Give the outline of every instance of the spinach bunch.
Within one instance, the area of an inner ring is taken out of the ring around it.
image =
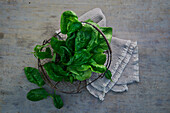
[[[59,54],[60,58],[59,62],[55,63],[54,64],[55,60],[52,62],[44,65],[44,67],[48,74],[51,79],[57,82],[58,81],[70,81],[71,83],[77,80],[82,81],[83,81],[91,77],[91,73],[93,72],[98,73],[104,73],[107,69],[105,65],[104,67],[104,64],[106,60],[106,55],[102,52],[107,51],[108,47],[103,37],[95,28],[88,24],[84,24],[84,25],[79,21],[77,15],[72,11],[65,11],[61,16],[60,26],[62,34],[66,34],[68,39],[64,40],[60,40],[54,37],[51,38],[51,42],[50,43],[55,53]],[[92,21],[92,20],[89,19],[84,22],[87,22],[96,26],[104,33],[107,38],[108,41],[111,42],[112,34],[112,28],[110,27],[101,27]],[[105,78],[111,79],[111,77],[110,73],[108,74],[110,75]]]
[[[92,72],[99,73],[104,73],[105,71],[105,77],[109,79],[111,79],[112,76],[110,71],[108,70],[104,64],[106,60],[106,54],[103,53],[108,49],[108,47],[103,37],[95,28],[88,24],[82,24],[78,19],[77,15],[72,11],[65,11],[61,16],[60,25],[61,33],[67,35],[67,39],[65,40],[59,40],[58,38],[52,37],[50,43],[49,43],[45,45],[36,45],[33,52],[35,57],[41,59],[51,59],[51,61],[43,65],[43,66],[47,73],[50,79],[51,79],[56,82],[63,81],[74,83],[73,82],[78,80],[83,81],[91,77],[92,73]],[[31,90],[27,95],[27,99],[28,99],[32,101],[38,101],[47,98],[48,96],[52,97],[55,107],[60,109],[63,105],[62,99],[61,99],[60,95],[52,94],[50,94],[43,88],[42,87],[45,83],[41,77],[41,73],[39,73],[38,69],[37,69],[30,67],[26,67],[24,68],[27,79],[32,83],[36,84],[41,88]],[[109,43],[111,42],[112,34],[112,28],[110,27],[101,27],[90,19],[89,19],[84,22],[87,22],[98,27],[105,35]],[[50,45],[53,50],[53,56],[51,50],[48,46]],[[59,61],[56,61],[56,57],[60,59]],[[46,51],[41,51],[44,47]]]

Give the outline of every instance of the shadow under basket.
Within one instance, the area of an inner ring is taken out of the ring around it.
[[[44,60],[38,59],[38,68],[41,74],[43,79],[50,87],[59,92],[70,94],[74,94],[79,93],[85,88],[86,88],[86,86],[92,83],[98,79],[104,77],[104,76],[105,73],[96,74],[98,73],[92,73],[92,77],[91,77],[90,81],[87,79],[83,81],[75,81],[72,83],[64,81],[56,82],[51,79],[50,78],[45,70],[43,66],[44,64],[51,61],[52,60],[48,58],[46,59],[42,59]],[[108,47],[108,50],[103,53],[105,53],[107,58],[105,64],[105,65],[107,68],[107,70],[110,66],[112,57],[112,51],[108,41],[106,38],[106,37],[102,31],[94,25],[91,24],[87,22],[82,22],[82,24],[88,24],[95,28],[98,32],[102,35],[106,42]],[[53,37],[58,38],[60,40],[65,40],[66,38],[66,35],[61,34],[61,32],[60,32],[53,34]],[[50,43],[51,39],[47,39],[49,40],[44,40],[42,45],[44,45],[48,43]],[[50,48],[52,52],[53,55],[53,50],[50,45],[49,45],[45,47],[40,51],[46,51],[44,50],[48,47],[50,47]],[[59,60],[58,56],[57,58],[56,56],[56,61]],[[64,36],[65,38],[63,38]],[[93,76],[94,75],[96,76]]]

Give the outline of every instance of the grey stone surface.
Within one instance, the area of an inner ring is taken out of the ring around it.
[[[116,112],[125,113],[170,113],[170,106],[170,53],[169,12],[170,14],[169,6],[170,2],[167,0],[96,0],[51,0],[47,1],[43,0],[1,0],[0,3],[0,112],[3,113],[74,113],[112,113]],[[54,107],[50,98],[43,100],[40,102],[31,102],[26,99],[26,95],[29,90],[37,87],[37,86],[28,82],[24,74],[23,68],[26,66],[30,66],[37,67],[37,62],[33,55],[30,53],[36,44],[40,44],[43,40],[50,37],[55,30],[59,29],[59,22],[61,13],[65,10],[74,10],[79,16],[87,11],[97,7],[102,8],[107,20],[107,25],[113,28],[113,34],[117,37],[124,39],[137,40],[139,48],[140,70],[140,83],[129,86],[129,91],[124,93],[114,93],[112,92],[108,93],[103,102],[100,101],[91,95],[85,90],[81,94],[73,95],[61,94],[65,104],[62,109],[58,110]]]

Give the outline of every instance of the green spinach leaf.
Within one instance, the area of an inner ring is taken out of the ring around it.
[[[79,51],[79,50],[87,48],[87,46],[91,38],[92,30],[93,30],[92,26],[91,26],[87,24],[86,24],[83,26],[82,27],[77,33],[75,40],[75,51]]]
[[[37,52],[36,54],[39,59],[52,58],[51,51],[52,50],[48,47],[47,47],[45,52]]]
[[[94,28],[93,31],[91,34],[91,38],[89,42],[88,41],[87,50],[90,51],[91,51],[98,45],[97,42],[98,36],[97,38],[98,34],[98,33]]]
[[[64,64],[68,62],[69,60],[70,62],[70,57],[72,56],[70,51],[67,47],[63,46],[60,46],[59,54],[61,58],[61,60],[60,61]]]
[[[78,67],[75,67],[71,66],[67,68],[69,69],[68,70],[73,73],[74,74],[72,74],[75,79],[82,81],[87,79],[91,77],[91,73],[92,73],[91,69],[88,69],[84,71],[80,71],[79,72]]]
[[[51,46],[54,50],[54,51],[58,53],[60,50],[60,46],[65,46],[65,41],[63,40],[58,40],[57,38],[53,37],[52,37],[50,42]]]
[[[106,78],[111,80],[112,81],[111,77],[112,77],[111,71],[109,70],[107,70],[105,74],[105,76]]]
[[[100,28],[100,26],[92,20],[90,19],[86,20],[83,22],[87,22],[91,24],[96,26],[96,27]]]
[[[81,28],[82,24],[78,21],[78,18],[76,14],[72,11],[65,11],[61,16],[60,24],[61,32],[61,33],[66,34],[68,33],[70,36],[71,33],[76,31]]]
[[[46,44],[44,45],[36,45],[34,48],[34,52],[36,53],[41,51],[41,49],[49,45],[50,44]]]
[[[55,95],[52,96],[53,102],[55,107],[59,109],[63,107],[63,105],[64,105],[60,95],[53,94]]]
[[[97,41],[97,45],[94,49],[93,51],[96,53],[97,53],[100,52],[98,53],[103,52],[108,49],[107,43],[106,42],[102,35],[100,34]],[[110,27],[100,27],[100,30],[105,34],[106,38],[107,39],[109,43],[111,43],[112,35],[112,28]]]
[[[109,43],[111,43],[112,35],[112,28],[110,27],[100,27],[100,29],[104,34],[106,36],[106,40],[107,39]],[[102,34],[101,36],[100,34],[100,38],[103,38]]]
[[[57,82],[57,81],[61,81],[65,78],[62,76],[61,77],[61,73],[64,72],[64,74],[68,74],[58,65],[57,65],[54,63],[48,62],[50,63],[46,63],[44,66],[45,69],[49,77],[53,80]]]
[[[49,95],[47,91],[43,88],[37,88],[39,89],[34,89],[30,90],[27,94],[27,99],[33,101],[37,101],[47,98]]]
[[[28,80],[32,83],[34,83],[41,87],[45,84],[44,80],[42,79],[41,74],[40,74],[38,69],[30,67],[26,67],[24,68],[25,74]]]
[[[68,36],[69,36],[73,33],[78,30],[82,27],[82,23],[77,20],[76,22],[69,22],[68,27],[67,37]]]
[[[92,59],[90,60],[90,64],[92,68],[91,68],[93,72],[100,73],[104,73],[106,70],[107,69],[106,66],[98,64]]]
[[[85,71],[92,68],[91,67],[91,66],[87,64],[82,65],[78,66],[77,67],[77,71]]]
[[[88,70],[79,72],[79,73],[80,74],[76,75],[76,79],[82,81],[87,79],[91,77],[91,74],[92,72],[89,68]]]
[[[72,54],[74,54],[75,46],[75,42],[76,32],[75,32],[73,33],[71,34],[73,35],[68,36],[66,40],[66,44],[67,48],[69,48]]]
[[[41,52],[41,49],[49,45],[50,44],[45,44],[47,45],[36,45],[34,49],[34,55],[37,59],[38,56],[39,59],[52,58],[51,51],[52,50],[48,47],[47,47],[45,52]]]
[[[82,49],[82,50],[75,52],[74,57],[73,55],[73,60],[69,60],[73,63],[70,63],[74,66],[77,65],[81,65],[87,63],[92,55],[85,49]]]
[[[102,53],[97,53],[93,55],[92,58],[97,64],[99,64],[104,65],[104,64],[106,60],[106,54]]]

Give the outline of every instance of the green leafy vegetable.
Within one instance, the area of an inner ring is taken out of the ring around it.
[[[91,56],[92,56],[86,49],[82,49],[82,50],[75,52],[75,53],[72,59],[74,60],[70,60],[69,64],[68,62],[69,65],[71,61],[71,66],[72,64],[73,66],[77,65],[81,65],[87,63]]]
[[[106,60],[106,54],[102,53],[97,53],[93,55],[92,58],[97,64],[99,64],[104,65],[104,64]]]
[[[64,71],[60,65],[56,65],[55,63],[49,62],[50,63],[46,63],[44,66],[45,69],[49,77],[53,80],[57,82],[57,81],[61,81],[65,78],[63,77],[69,75]],[[63,75],[65,76],[62,76]]]
[[[92,26],[95,26],[103,32],[107,39],[109,43],[111,43],[112,33],[112,28],[110,27],[101,27],[90,19],[86,20],[89,24],[84,23],[82,24],[78,19],[77,14],[72,11],[66,11],[62,13],[60,23],[61,34],[66,34],[67,39],[65,40],[60,40],[55,37],[51,37],[50,43],[43,45],[36,45],[33,52],[35,57],[39,59],[44,59],[50,62],[45,62],[47,63],[43,64],[43,69],[44,67],[45,71],[51,80],[58,82],[63,81],[72,83],[75,81],[80,80],[78,81],[83,81],[90,78],[92,74],[92,72],[99,73],[105,73],[106,78],[111,80],[112,75],[110,71],[106,68],[105,64],[106,60],[106,54],[103,53],[107,50],[108,50],[108,47],[106,42],[102,35]],[[49,94],[44,88],[37,88],[39,89],[34,89],[29,92],[28,91],[27,97],[29,100],[34,101],[38,101],[47,98],[48,96],[52,97],[53,101],[55,107],[59,109],[63,107],[63,102],[60,96],[60,95],[53,94]],[[27,78],[31,83],[35,83],[36,84],[40,87],[42,87],[45,83],[41,77],[41,75],[37,69],[30,67],[25,67],[24,70]]]
[[[61,40],[56,39],[58,38],[52,37],[50,42],[51,46],[54,50],[54,51],[58,53],[60,50],[60,46],[65,46],[65,41]]]
[[[111,80],[112,81],[111,77],[112,77],[111,71],[109,70],[107,70],[105,74],[105,76],[106,78]]]
[[[34,83],[41,87],[45,84],[44,80],[41,78],[41,74],[40,74],[38,69],[30,67],[26,67],[24,68],[25,74],[28,80],[32,83]]]
[[[33,101],[37,101],[47,98],[49,95],[47,91],[43,88],[39,88],[37,89],[33,89],[27,93],[27,99]]]
[[[81,81],[85,80],[91,77],[91,73],[92,73],[91,69],[87,69],[86,67],[87,70],[82,71],[81,69],[81,71],[77,68],[79,67],[68,67],[68,70],[73,73],[74,78]]]
[[[51,51],[51,50],[48,46],[48,49],[47,47],[45,52],[37,52],[36,54],[38,58],[43,59],[48,58],[52,58]]]
[[[102,35],[99,33],[98,34],[97,43],[91,44],[94,46],[90,48],[93,48],[93,50],[95,53],[99,53],[104,51],[108,49],[107,43],[106,42]],[[111,43],[112,35],[112,28],[110,27],[101,27],[90,19],[86,20],[85,22],[91,23],[90,24],[94,25],[100,29],[104,34],[105,35],[107,40],[108,40],[109,43]]]
[[[60,48],[59,52],[58,52],[61,57],[61,62],[65,63],[64,64],[68,62],[69,61],[71,56],[72,56],[70,51],[67,47],[63,46],[60,46]]]
[[[107,39],[109,43],[111,43],[112,35],[112,28],[110,27],[100,27],[100,30],[103,32]],[[102,35],[100,35],[100,38],[104,39]]]
[[[90,68],[91,70],[91,66],[87,64],[83,64],[85,65],[77,66],[77,70],[80,71],[85,71],[89,69]]]
[[[87,24],[85,24],[77,33],[75,40],[75,51],[78,51],[82,49],[86,49],[88,44],[91,39],[92,33],[93,33],[93,29],[92,26],[91,26]]]
[[[36,45],[36,47],[34,49],[34,56],[40,58],[38,59],[52,58],[51,51],[52,50],[48,47],[47,47],[45,52],[41,52],[41,49],[46,46],[49,45],[49,44],[45,45]]]
[[[61,16],[60,26],[61,30],[61,33],[65,34],[69,33],[70,35],[71,33],[76,31],[82,27],[81,21],[80,23],[78,20],[78,18],[76,14],[72,11],[65,11]]]
[[[94,22],[90,19],[86,20],[83,22],[87,22],[91,24],[96,26],[96,27],[100,28],[100,26],[96,23]]]
[[[89,69],[86,71],[82,71],[78,73],[80,74],[76,75],[76,79],[80,81],[86,80],[87,79],[91,77],[91,75],[92,71]]]
[[[72,33],[80,29],[82,26],[81,22],[78,21],[78,20],[75,22],[69,22],[68,26],[68,30],[67,34],[68,36],[72,34],[70,33]]]
[[[60,95],[53,94],[55,95],[52,96],[53,102],[55,107],[59,109],[63,107],[63,105],[64,105]]]
[[[67,37],[66,41],[66,45],[68,49],[70,49],[71,52],[74,52],[75,48],[75,41],[76,33],[72,33],[72,35]]]
[[[106,70],[107,69],[106,66],[98,64],[92,59],[90,60],[90,64],[92,68],[91,68],[93,72],[100,73],[104,73]]]
[[[93,51],[97,53],[100,52],[98,53],[103,52],[108,49],[107,43],[106,42],[102,35],[100,33],[98,40],[97,41],[97,45],[94,49]],[[112,35],[112,28],[110,27],[100,27],[100,30],[105,34],[106,38],[107,39],[109,43],[111,43]]]

